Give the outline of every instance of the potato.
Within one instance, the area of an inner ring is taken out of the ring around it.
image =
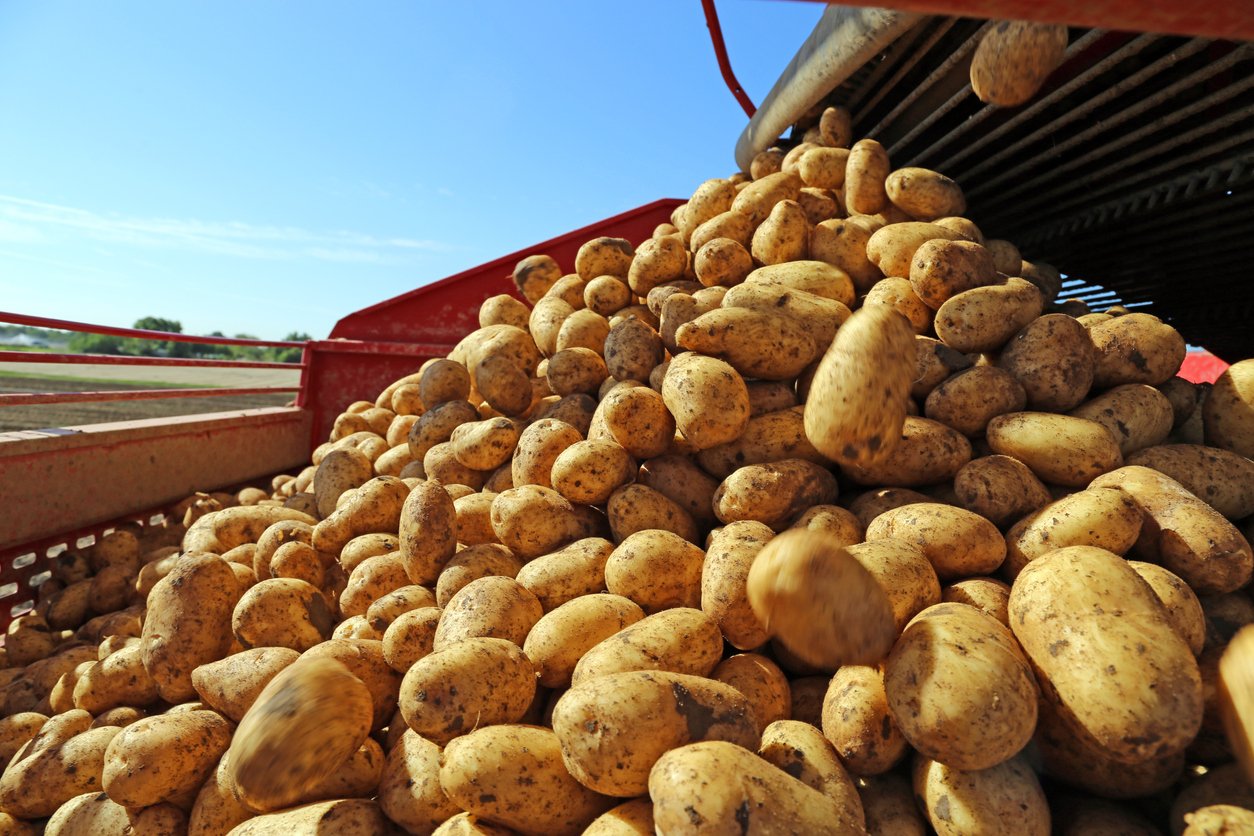
[[[801,157],[798,163],[798,172],[803,182],[808,186],[824,189],[838,189],[844,184],[850,151],[841,147],[818,147],[806,151]]]
[[[923,413],[928,419],[942,423],[970,437],[983,435],[989,421],[996,416],[1026,409],[1026,393],[1022,385],[1008,372],[993,366],[978,366],[957,373],[936,386],[927,396]]]
[[[722,638],[714,621],[699,610],[683,607],[677,607],[644,617],[595,644],[580,657],[572,672],[572,683],[576,686],[595,678],[629,671],[658,670],[697,676],[708,676],[718,663],[722,653]]]
[[[607,440],[581,440],[562,451],[552,465],[552,486],[569,501],[587,504],[604,504],[617,488],[631,481],[635,477],[636,465],[628,453],[617,443]]]
[[[1094,383],[1094,359],[1092,345],[1084,328],[1071,317],[1061,314],[1048,314],[1035,320],[1016,334],[1004,348],[998,360],[998,366],[1013,375],[1024,387],[1030,409],[1061,411],[1072,409],[1081,403]]]
[[[570,394],[595,392],[608,374],[605,362],[595,351],[580,346],[559,351],[549,358],[546,374],[546,379],[553,392],[563,397]]]
[[[817,347],[815,341],[801,323],[789,317],[745,308],[725,307],[702,314],[692,321],[681,325],[676,333],[676,341],[681,348],[725,360],[744,377],[768,380],[784,380],[796,377],[816,357]]]
[[[663,496],[688,515],[697,526],[703,528],[713,523],[715,519],[712,508],[713,496],[719,483],[685,456],[669,455],[654,458],[644,462],[635,475],[638,484]]]
[[[1147,467],[1160,472],[1179,483],[1192,494],[1204,500],[1222,515],[1230,519],[1241,519],[1254,513],[1254,463],[1247,458],[1227,450],[1195,444],[1171,444],[1149,447],[1138,451],[1127,457],[1127,464]]]
[[[1036,775],[1023,758],[1014,758],[988,769],[977,771],[963,770],[923,756],[916,756],[912,768],[914,795],[939,836],[965,836],[972,833],[999,832],[1012,821],[1014,832],[1034,836],[1048,836],[1051,832],[1050,810]]]
[[[603,316],[609,316],[629,305],[634,297],[631,289],[625,281],[613,276],[599,276],[586,284],[583,293],[583,302],[588,309]]]
[[[929,831],[916,805],[909,782],[898,773],[889,773],[873,777],[861,777],[856,782],[862,802],[867,826],[867,832],[871,834],[893,834],[897,836],[924,836]]]
[[[184,553],[203,552],[220,554],[246,542],[255,542],[269,526],[282,520],[297,520],[312,525],[316,520],[305,514],[288,509],[274,506],[230,507],[207,514],[196,520],[188,529],[183,538],[182,545]]]
[[[885,180],[886,195],[892,203],[912,217],[925,222],[949,216],[961,216],[966,210],[966,203],[961,187],[948,177],[928,169],[908,167],[893,171]]]
[[[890,712],[882,670],[874,667],[847,665],[841,667],[831,679],[822,702],[822,728],[824,736],[831,742],[844,765],[853,773],[862,776],[879,775],[890,769],[904,757],[908,747]]]
[[[1094,480],[1091,487],[1117,487],[1131,497],[1142,512],[1143,528],[1136,552],[1152,562],[1159,563],[1183,579],[1199,594],[1229,593],[1248,583],[1254,570],[1254,555],[1249,544],[1238,530],[1220,514],[1167,476],[1145,467],[1131,466],[1115,470]]]
[[[1095,421],[1103,425],[1116,440],[1125,459],[1136,451],[1163,443],[1171,430],[1174,415],[1169,400],[1154,387],[1143,384],[1127,384],[1117,386],[1071,410],[1070,415]]]
[[[769,632],[806,663],[833,670],[841,665],[876,662],[887,654],[895,635],[891,602],[870,573],[846,550],[817,531],[791,530],[777,536],[758,553],[748,574],[747,589],[750,606]]]
[[[749,465],[738,469],[725,479],[713,497],[715,513],[722,522],[727,523],[748,519],[760,521],[777,530],[784,528],[805,509],[816,504],[829,504],[835,501],[838,489],[835,477],[823,467],[801,459],[787,459],[767,464]]]
[[[1047,487],[1020,461],[1009,456],[993,455],[972,460],[961,469],[955,477],[953,488],[960,505],[965,509],[984,517],[999,527],[1003,527],[1048,504],[1052,498]]]
[[[300,655],[293,649],[282,647],[259,647],[231,655],[219,661],[202,665],[193,670],[192,678],[195,689],[202,702],[234,722],[239,722],[264,688],[279,672],[297,660]]]
[[[453,499],[443,487],[434,483],[420,483],[410,492],[402,507],[398,526],[401,558],[410,582],[416,584],[429,584],[435,581],[443,567],[456,551],[455,529],[456,511]]]
[[[431,832],[441,823],[459,811],[459,807],[446,795],[439,782],[441,749],[436,745],[411,730],[405,732],[387,756],[378,790],[378,804],[388,819],[410,832]]]
[[[468,546],[472,546],[497,543],[497,537],[491,524],[490,511],[493,500],[499,494],[485,490],[480,493],[473,493],[454,500],[455,509],[457,513],[456,536],[459,543]]]
[[[1248,459],[1254,458],[1254,363],[1242,361],[1231,366],[1221,374],[1203,403],[1201,411],[1207,445],[1238,453]]]
[[[646,296],[653,287],[682,278],[688,263],[688,255],[682,240],[667,237],[645,239],[636,250],[625,277],[630,288],[637,296]],[[699,216],[700,209],[694,211],[690,208],[691,217],[685,221],[685,227]],[[707,205],[706,211],[723,205],[721,199]],[[720,187],[720,192],[727,197],[727,207],[730,207],[730,192]],[[693,224],[689,229],[694,230],[700,224]]]
[[[710,241],[723,238],[736,242],[744,248],[747,256],[752,234],[757,225],[749,215],[729,210],[713,217],[695,229],[689,242],[689,250],[697,255]]]
[[[605,563],[604,572],[605,586],[610,592],[629,598],[650,613],[676,606],[697,607],[700,600],[700,589],[704,552],[691,542],[695,537],[695,528],[690,529],[686,537],[658,526],[647,526],[627,534]],[[611,518],[615,510],[611,499]]]
[[[346,543],[355,537],[367,533],[396,533],[403,505],[410,491],[409,486],[397,477],[381,476],[372,479],[342,499],[334,512],[315,526],[312,544],[318,551],[337,555]]]
[[[742,434],[733,441],[700,451],[695,458],[703,470],[723,480],[742,466],[762,464],[788,459],[801,459],[819,464],[826,461],[810,442],[805,433],[803,411],[799,406],[764,413],[751,418]]]
[[[936,224],[921,222],[891,223],[872,231],[866,242],[865,249],[867,257],[880,271],[883,276],[909,277],[916,251],[925,243],[935,239],[954,241],[961,238],[956,232]]]
[[[626,799],[643,794],[649,787],[649,771],[665,752],[688,743],[703,740],[727,740],[740,746],[757,747],[757,733],[752,709],[745,697],[730,686],[694,676],[658,671],[635,671],[591,678],[563,693],[553,711],[553,729],[561,743],[563,762],[576,781],[597,792]],[[587,728],[595,728],[596,734],[589,734]]]
[[[802,185],[802,181],[799,174],[781,171],[756,180],[735,195],[730,207],[731,211],[747,216],[755,228],[765,221],[776,204],[784,200],[795,200]]]
[[[605,344],[610,328],[608,320],[603,316],[587,309],[580,309],[575,311],[564,320],[559,330],[555,345],[557,351],[578,347],[588,348],[598,353],[603,353]],[[523,411],[530,402],[529,397],[524,404],[520,395],[519,412]]]
[[[896,277],[880,279],[868,292],[864,298],[863,307],[878,306],[886,306],[896,311],[907,319],[916,335],[920,335],[928,331],[932,317],[930,309],[917,295],[907,279]]]
[[[605,587],[605,564],[616,546],[603,538],[593,537],[578,540],[557,551],[535,558],[520,569],[516,577],[518,583],[533,593],[540,601],[545,612],[551,611],[562,604],[581,596],[602,591]]]
[[[450,439],[454,456],[462,466],[476,470],[493,470],[511,459],[523,428],[516,422],[504,416],[483,421],[464,424],[454,428]]]
[[[663,361],[665,350],[662,338],[654,328],[637,318],[627,318],[613,325],[604,341],[603,349],[605,372],[617,380],[646,380],[654,367]]]
[[[1186,643],[1195,657],[1202,653],[1206,633],[1206,619],[1201,602],[1184,581],[1163,567],[1153,564],[1129,560],[1129,564],[1151,588],[1164,607],[1174,629]]]
[[[331,450],[319,463],[314,482],[314,494],[317,502],[319,518],[325,519],[335,511],[337,502],[343,493],[361,486],[373,476],[373,465],[369,458],[359,450],[347,448]]]
[[[992,418],[986,428],[987,443],[994,453],[1010,456],[1024,462],[1043,482],[1071,487],[1083,487],[1099,476],[1122,466],[1122,457],[1115,439],[1102,425],[1086,419],[1040,412],[1013,412]]]
[[[487,543],[468,547],[458,552],[448,563],[440,575],[434,597],[427,602],[428,591],[422,587],[415,587],[407,599],[406,609],[415,609],[425,606],[445,606],[452,597],[469,583],[483,577],[496,576],[515,577],[524,563],[501,544]],[[419,606],[408,606],[409,602]]]
[[[909,278],[911,286],[920,299],[933,310],[939,309],[947,300],[960,293],[991,284],[995,277],[991,254],[980,245],[970,241],[934,239],[925,242],[916,250],[910,264]]]
[[[723,308],[739,308],[786,317],[801,325],[812,338],[821,353],[830,344],[838,328],[851,316],[850,305],[854,304],[854,289],[847,276],[841,271],[820,262],[793,262],[779,267],[806,267],[811,264],[824,270],[809,269],[792,272],[766,272],[768,267],[755,271],[746,282],[727,291],[721,302]]]
[[[1045,684],[1045,699],[1057,702],[1065,711],[1065,724],[1083,740],[1119,762],[1135,763],[1181,751],[1195,737],[1203,718],[1201,682],[1193,655],[1175,630],[1153,591],[1121,557],[1095,547],[1075,546],[1047,553],[1024,568],[1013,586],[1009,606],[1011,628]],[[1104,609],[1113,602],[1118,602],[1118,609]]]
[[[621,388],[607,394],[601,402],[588,435],[590,439],[607,438],[619,444],[636,460],[650,458],[666,453],[673,441],[675,432],[675,418],[669,411],[662,395],[643,385],[629,388]],[[601,419],[602,434],[597,432],[597,417]]]
[[[842,327],[819,365],[807,399],[804,417],[805,434],[815,448],[829,458],[844,464],[871,464],[881,461],[894,451],[905,417],[905,403],[915,371],[913,337],[905,320],[893,312],[872,306],[853,315]]]
[[[748,392],[743,379],[729,364],[714,358],[685,352],[672,360],[663,381],[662,398],[666,407],[674,416],[675,426],[688,442],[699,450],[734,440],[743,432],[749,421],[749,407]]]
[[[865,465],[845,465],[843,471],[854,483],[866,485],[886,484],[902,486],[931,485],[951,480],[972,457],[971,443],[960,433],[938,422],[913,416],[907,416],[892,455],[876,463]]]
[[[339,563],[344,572],[349,572],[367,558],[391,553],[401,549],[401,543],[399,537],[394,534],[373,533],[358,536],[349,541],[340,552]]]
[[[525,484],[498,494],[491,506],[491,523],[499,541],[519,557],[525,559],[542,555],[570,542],[600,533],[605,525],[599,514],[587,506],[570,502],[553,489],[533,484]]]
[[[870,539],[866,542],[850,545],[845,548],[872,576],[888,596],[898,634],[921,610],[940,602],[941,592],[937,572],[921,547],[905,539],[891,538]]]
[[[1128,314],[1097,325],[1087,331],[1097,352],[1094,385],[1105,388],[1132,383],[1156,385],[1164,383],[1177,373],[1184,358],[1186,350],[1184,338],[1173,328],[1150,314]]]
[[[267,578],[276,577],[300,579],[319,587],[323,586],[326,578],[322,557],[311,545],[298,541],[292,541],[283,544],[273,552],[267,568]],[[254,570],[250,569],[246,575],[240,577],[241,584],[251,588],[259,579]]]
[[[915,336],[915,378],[910,391],[911,396],[921,401],[925,400],[936,387],[950,377],[973,366],[972,358],[962,354],[934,339],[920,336]]]
[[[943,580],[991,573],[1000,565],[1006,556],[1007,546],[1000,533],[989,521],[969,511],[937,503],[920,503],[907,505],[881,513],[867,526],[866,535],[868,543],[885,538],[899,539],[917,545],[935,569],[938,577]]]
[[[294,833],[339,833],[354,836],[387,832],[388,823],[376,802],[368,799],[354,798],[316,802],[254,817],[238,825],[230,831],[231,836],[283,836]]]
[[[759,647],[769,638],[769,633],[750,605],[747,595],[746,582],[754,559],[763,546],[775,535],[769,527],[753,521],[731,523],[711,535],[702,569],[701,590],[701,610],[716,622],[726,638],[734,647],[744,650]]]
[[[0,809],[16,818],[29,819],[50,816],[62,804],[83,793],[99,791],[107,747],[112,739],[123,730],[115,726],[75,731],[67,727],[63,739],[50,738],[41,746],[41,736],[37,735],[15,758],[0,778]],[[50,731],[47,723],[40,733]]]
[[[130,808],[139,808],[176,800],[198,789],[210,775],[231,742],[232,724],[214,711],[190,711],[146,718],[129,725],[113,738],[106,752],[102,778],[102,788],[114,802]]]
[[[622,803],[594,819],[584,831],[585,836],[652,836],[655,832],[651,800],[645,797]]]
[[[328,638],[335,625],[335,617],[321,592],[306,581],[283,578],[276,578],[260,582],[241,597],[232,615],[231,628],[236,639],[246,648],[266,646],[285,647],[301,652]],[[216,657],[199,662],[215,661],[225,655],[225,650]],[[192,678],[188,670],[189,685]]]
[[[455,594],[445,607],[435,634],[433,646],[437,651],[469,638],[482,637],[496,637],[508,639],[521,647],[527,634],[544,613],[536,596],[515,580],[506,577],[492,576],[472,581]]]
[[[1185,754],[1179,752],[1131,764],[1117,761],[1106,751],[1084,741],[1069,724],[1065,724],[1057,717],[1053,703],[1043,700],[1035,743],[1046,774],[1064,783],[1101,797],[1115,799],[1143,798],[1163,792],[1178,782],[1184,772]]]
[[[624,239],[603,236],[589,241],[580,247],[575,259],[575,273],[586,282],[600,275],[627,276],[635,251],[629,242]]]
[[[1014,756],[1031,739],[1037,720],[1037,688],[1031,669],[1007,627],[988,615],[964,604],[944,603],[925,609],[907,626],[884,666],[884,686],[892,716],[905,739],[922,755],[939,759],[955,769],[980,770],[991,768]]]
[[[340,612],[345,617],[364,615],[375,601],[394,590],[407,586],[410,582],[400,555],[382,555],[364,560],[352,570],[346,587],[340,596]]]
[[[327,658],[302,659],[281,670],[263,689],[245,715],[231,741],[228,757],[228,775],[243,806],[258,812],[282,809],[296,802],[327,773],[346,763],[363,743],[371,727],[373,712],[371,693],[341,662]]]
[[[885,188],[885,181],[891,170],[887,153],[882,145],[874,140],[864,139],[854,144],[848,155],[844,186],[845,201],[850,213],[875,214],[885,208],[888,198]]]
[[[831,743],[824,738],[817,728],[800,721],[782,720],[771,724],[763,734],[759,755],[765,760],[836,802],[845,813],[848,826],[855,832],[863,832],[864,815],[856,787],[841,763]]]
[[[443,647],[416,661],[405,675],[400,692],[400,709],[406,724],[424,737],[441,745],[482,725],[517,722],[522,718],[535,695],[536,670],[521,649],[511,641],[502,638],[472,637]]]
[[[833,190],[810,187],[803,187],[798,197],[798,202],[801,206],[806,216],[808,222],[812,225],[823,221],[842,216],[843,212],[838,197]]]
[[[965,353],[991,352],[1001,348],[1017,333],[1033,322],[1042,313],[1044,297],[1034,285],[1022,279],[1013,277],[1000,284],[990,282],[950,295],[940,306],[935,315],[936,334],[945,344]]]
[[[512,276],[519,291],[527,301],[535,304],[562,275],[561,270],[556,261],[547,255],[531,255],[523,259],[515,266]]]
[[[1056,549],[1077,545],[1095,546],[1117,554],[1124,554],[1136,543],[1141,529],[1141,512],[1129,496],[1113,487],[1084,490],[1064,497],[1021,519],[1008,530],[1005,538],[1007,546],[1006,575],[1013,580],[1027,563]]]
[[[648,785],[658,832],[725,833],[783,833],[838,834],[863,832],[861,810],[814,789],[732,741],[709,740],[675,748],[658,759],[649,776]],[[739,780],[721,781],[718,776],[739,775]]]
[[[633,602],[621,596],[609,594],[593,594],[570,601],[554,609],[539,620],[529,633],[524,644],[524,652],[534,664],[541,685],[551,688],[568,687],[576,664],[583,655],[595,645],[644,617],[644,612]]]
[[[678,227],[683,243],[687,243],[697,228],[709,220],[731,209],[736,193],[734,186],[729,180],[715,178],[703,182],[688,201],[679,211]]]
[[[1203,808],[1219,804],[1254,809],[1254,791],[1238,763],[1230,763],[1210,769],[1202,776],[1182,788],[1171,806],[1170,815],[1170,833],[1183,834],[1186,826],[1185,817]]]
[[[33,739],[47,721],[49,717],[36,712],[20,712],[0,718],[0,772],[6,767],[20,748],[28,741]]]
[[[142,645],[136,643],[119,650],[88,668],[78,679],[72,690],[73,707],[80,708],[96,714],[121,706],[140,707],[156,702],[159,698],[157,685],[147,672],[143,664]]]
[[[189,699],[195,694],[191,678],[192,670],[199,665],[220,659],[227,654],[232,636],[228,627],[241,592],[235,574],[224,560],[212,554],[184,556],[168,575],[156,584],[148,597],[149,609],[143,625],[142,661],[161,698],[171,702]],[[256,506],[245,510],[257,510],[268,506]]]
[[[716,237],[704,242],[695,253],[693,261],[694,272],[701,284],[707,287],[716,286],[730,287],[741,283],[754,267],[753,258],[742,242],[728,237]]]
[[[388,665],[401,674],[405,673],[419,660],[433,651],[434,637],[442,612],[439,607],[426,607],[400,614],[389,626],[383,636],[383,656]]]
[[[810,227],[805,212],[796,200],[786,199],[775,204],[768,215],[753,233],[750,250],[755,263],[769,265],[795,261],[807,258]]]
[[[730,685],[742,693],[754,707],[754,713],[760,734],[776,720],[788,720],[791,716],[791,693],[788,680],[783,671],[767,657],[756,653],[742,653],[731,656],[720,663],[711,674],[710,678]]]

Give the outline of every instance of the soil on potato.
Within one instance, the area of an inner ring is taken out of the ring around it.
[[[294,400],[296,392],[281,392],[273,394],[219,397],[173,398],[168,399],[51,404],[24,406],[0,406],[0,432],[67,427],[99,423],[217,412],[286,405]],[[134,390],[160,388],[170,388],[170,384],[125,384],[102,380],[61,380],[38,377],[5,376],[0,376],[0,393],[12,393]],[[275,383],[235,384],[241,388]],[[194,388],[197,383],[188,383],[186,388]]]

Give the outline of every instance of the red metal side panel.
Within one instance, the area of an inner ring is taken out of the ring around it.
[[[676,199],[662,199],[516,252],[353,313],[340,320],[330,334],[331,338],[454,344],[477,327],[478,309],[483,300],[503,292],[518,296],[511,278],[513,269],[519,260],[531,254],[548,254],[565,269],[573,272],[575,255],[582,244],[595,237],[606,236],[625,238],[636,244],[648,238],[658,224],[668,221],[674,208],[684,202]]]

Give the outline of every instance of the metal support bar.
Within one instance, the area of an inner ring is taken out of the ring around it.
[[[748,117],[752,118],[756,110],[752,101],[737,79],[731,67],[716,8],[713,0],[702,0],[707,25],[718,64],[724,80],[732,94],[740,104]]]

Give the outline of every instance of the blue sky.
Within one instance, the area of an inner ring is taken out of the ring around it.
[[[660,197],[685,197],[704,179],[733,171],[732,148],[747,119],[721,80],[698,0],[635,2],[303,2],[268,0],[163,3],[3,0],[0,17],[0,309],[123,326],[146,314],[180,320],[189,334],[219,330],[277,339],[292,330],[325,336],[338,317],[415,287]],[[773,0],[721,0],[719,8],[734,70],[754,101],[759,103],[822,13],[822,4]]]

